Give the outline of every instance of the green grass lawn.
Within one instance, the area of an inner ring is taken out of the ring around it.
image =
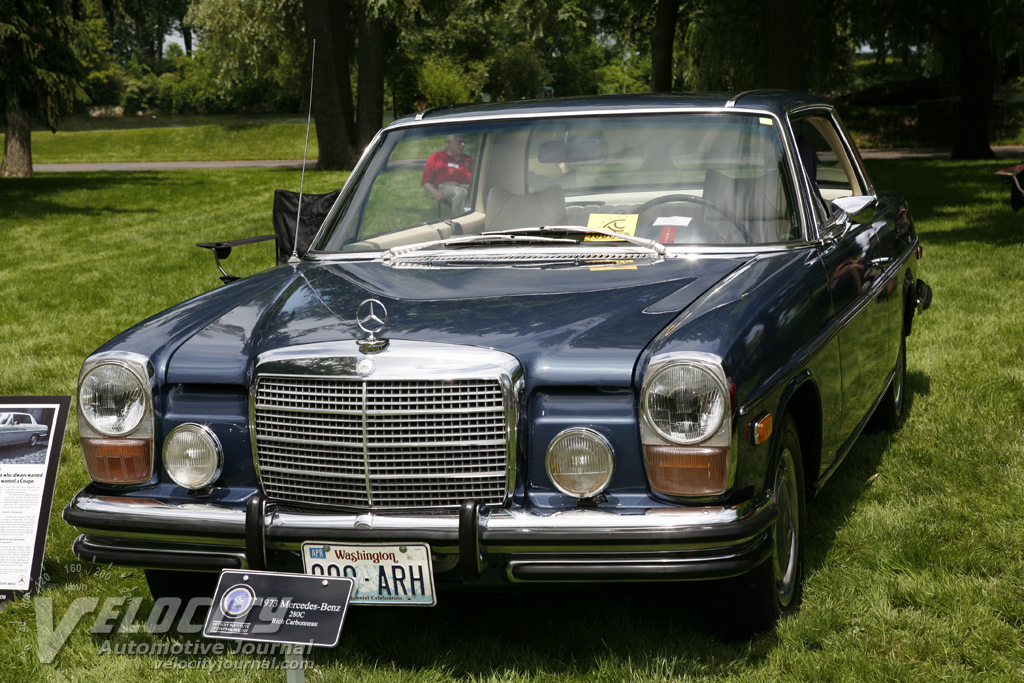
[[[637,681],[1021,681],[1024,677],[1024,485],[1024,345],[1018,299],[1024,283],[1024,250],[1020,246],[1023,217],[1010,212],[1006,189],[992,173],[1005,162],[880,161],[870,164],[877,185],[908,195],[924,246],[923,277],[934,287],[934,306],[916,321],[909,343],[909,418],[899,433],[865,434],[809,511],[807,587],[802,611],[772,633],[745,644],[720,644],[701,631],[697,598],[709,588],[703,584],[566,588],[530,594],[464,598],[443,595],[437,608],[352,608],[338,648],[313,651],[306,680],[435,682],[440,681],[548,682]],[[0,241],[5,247],[0,287],[0,395],[73,395],[81,361],[100,344],[138,320],[218,285],[212,257],[193,242],[269,233],[273,188],[297,189],[298,174],[291,170],[44,174],[28,180],[0,179]],[[196,642],[197,634],[91,633],[94,615],[83,619],[51,666],[37,659],[38,599],[0,611],[0,681],[283,681],[284,671],[222,670],[211,674],[155,668],[174,657],[108,653],[103,644]],[[60,510],[86,481],[73,412],[65,441],[44,566],[50,583],[39,596],[52,601],[55,628],[77,597],[140,599],[143,620],[153,607],[140,572],[80,563],[69,550],[76,533],[60,519]],[[256,272],[274,262],[270,242],[236,250],[227,263],[242,274]],[[321,193],[340,186],[345,174],[308,173],[304,190]],[[213,658],[230,667],[262,659],[241,654]],[[203,657],[182,655],[176,660],[199,668]]]
[[[82,124],[75,126],[76,130],[32,131],[33,164],[89,162],[204,161],[302,159],[306,130],[306,120],[294,121],[274,117],[266,119],[242,120],[232,117],[210,117],[182,122],[178,116],[178,125],[160,125],[159,120],[144,119],[149,125],[145,127],[113,128],[97,125],[87,128]],[[317,159],[318,149],[314,125],[310,132],[308,156],[313,160]]]

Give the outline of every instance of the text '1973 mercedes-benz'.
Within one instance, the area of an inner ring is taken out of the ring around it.
[[[206,584],[178,577],[242,567],[358,577],[353,603],[431,606],[446,586],[493,588],[502,583],[720,580],[707,589],[723,602],[718,627],[736,636],[766,630],[801,602],[807,498],[825,483],[871,418],[896,428],[905,408],[906,339],[932,294],[917,272],[922,251],[907,206],[899,195],[877,191],[832,106],[805,95],[759,91],[734,95],[623,96],[444,108],[395,121],[374,138],[303,259],[221,287],[147,320],[99,348],[82,367],[77,395],[81,445],[91,481],[67,506],[63,517],[81,531],[74,550],[82,559],[143,568],[155,597]]]

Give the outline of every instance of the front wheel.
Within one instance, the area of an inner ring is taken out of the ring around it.
[[[793,614],[801,604],[804,578],[804,530],[806,514],[806,501],[802,468],[802,451],[796,424],[791,416],[784,413],[773,456],[768,482],[771,487],[774,503],[778,509],[778,516],[770,529],[772,554],[766,561],[747,574],[721,582],[720,609],[716,625],[719,635],[728,640],[743,640],[773,628],[779,620]]]
[[[883,398],[872,417],[872,426],[881,430],[895,431],[901,426],[904,415],[907,364],[906,359],[906,338],[902,337],[893,379]]]

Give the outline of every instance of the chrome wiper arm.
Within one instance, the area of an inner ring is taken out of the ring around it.
[[[585,226],[563,225],[543,226],[505,230],[492,233],[484,233],[493,235],[504,234],[512,235],[523,234],[533,234],[541,232],[584,234],[595,234],[604,235],[655,251],[658,255],[664,255],[666,251],[664,245],[654,240],[630,235],[626,235],[609,230],[597,228],[590,228]]]

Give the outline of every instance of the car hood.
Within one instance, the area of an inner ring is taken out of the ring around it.
[[[645,346],[686,307],[748,260],[749,256],[712,256],[570,268],[396,268],[377,261],[333,263],[313,262],[278,269],[280,280],[272,280],[253,295],[251,286],[242,300],[194,333],[174,352],[167,367],[167,381],[180,384],[197,383],[249,384],[252,359],[264,351],[304,344],[367,338],[354,319],[361,301],[375,297],[387,308],[387,323],[378,337],[489,347],[513,354],[526,366],[529,385],[570,384],[629,386],[636,359]],[[218,295],[231,299],[233,285],[220,289]]]

